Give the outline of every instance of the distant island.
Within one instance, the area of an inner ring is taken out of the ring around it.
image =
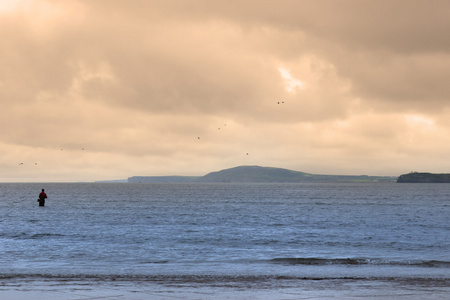
[[[404,174],[398,177],[397,182],[400,183],[450,183],[450,174],[438,174],[428,173],[410,172],[412,173]]]
[[[209,173],[203,176],[135,176],[127,178],[129,183],[327,183],[347,183],[356,182],[360,183],[375,182],[396,182],[397,177],[359,175],[355,176],[349,175],[319,175],[279,168],[255,166],[240,166]]]

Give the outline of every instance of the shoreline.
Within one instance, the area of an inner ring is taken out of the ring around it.
[[[444,299],[450,292],[450,278],[441,279],[437,278],[333,278],[328,279],[275,276],[230,276],[225,280],[209,276],[154,276],[141,276],[124,278],[119,276],[97,277],[96,279],[83,277],[75,278],[51,278],[27,277],[0,278],[0,299],[5,300],[13,300],[32,299],[36,300],[53,299],[65,300],[110,299],[136,300],[141,299],[269,299],[323,299],[331,297],[338,299],[358,299],[362,297],[368,299]]]

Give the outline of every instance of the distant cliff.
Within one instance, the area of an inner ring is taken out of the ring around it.
[[[189,176],[134,176],[128,178],[128,183],[185,183],[194,182],[200,178],[201,177]]]
[[[413,173],[404,174],[400,176],[397,180],[398,183],[450,183],[450,174],[439,174],[427,173],[411,172]]]
[[[318,175],[278,168],[254,166],[241,166],[210,173],[204,176],[198,177],[172,176],[135,176],[128,179],[129,183],[186,183],[191,182],[206,183],[274,183],[329,182],[395,182],[396,178],[392,177],[359,175],[360,176],[336,175]]]

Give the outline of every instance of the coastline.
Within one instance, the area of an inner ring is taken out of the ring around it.
[[[142,277],[134,278],[107,278],[95,280],[91,278],[69,278],[51,279],[32,277],[2,279],[0,285],[0,299],[5,300],[20,300],[24,299],[45,300],[49,299],[68,300],[109,299],[123,300],[162,299],[253,299],[259,300],[270,299],[326,299],[331,297],[335,299],[397,299],[415,300],[420,299],[444,299],[450,291],[450,279],[414,278],[354,278],[314,279],[264,276],[260,277],[237,276],[224,281],[209,277],[193,276],[189,281],[184,277],[151,276],[146,278]]]
[[[30,277],[2,278],[0,282],[0,299],[5,300],[23,300],[27,299],[42,300],[52,299],[65,300],[111,299],[120,300],[165,299],[254,299],[258,300],[275,299],[326,299],[330,298],[339,299],[406,299],[410,300],[427,299],[444,299],[450,293],[450,278],[421,278],[381,277],[354,278],[348,277],[323,279],[282,276],[252,276],[240,275],[227,277],[225,281],[223,277],[207,276],[156,275],[154,276],[141,276],[123,277],[119,276],[95,277],[72,277],[48,278],[36,276]]]

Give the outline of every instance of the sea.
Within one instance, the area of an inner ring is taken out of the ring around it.
[[[85,299],[369,299],[450,299],[450,184],[346,183],[255,184],[251,183],[163,183],[159,184],[119,183],[0,183],[0,299],[61,299],[66,300]],[[42,187],[49,196],[44,207],[39,207],[37,200]]]

